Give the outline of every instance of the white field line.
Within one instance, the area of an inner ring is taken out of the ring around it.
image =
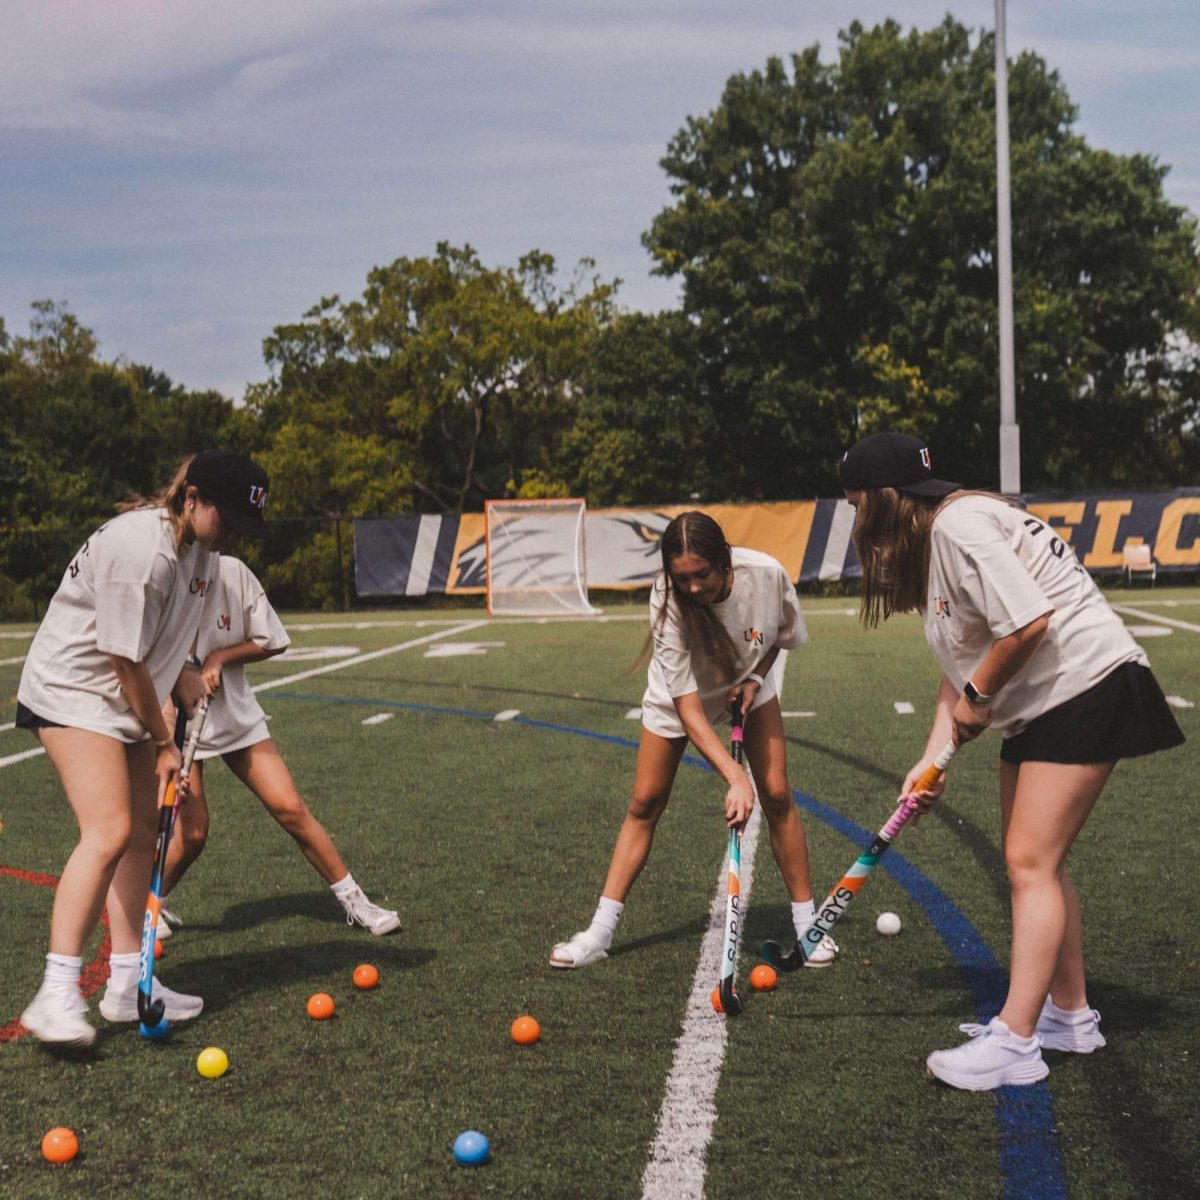
[[[3,724],[0,724],[0,732],[9,731],[15,729],[15,721],[7,723]]]
[[[45,753],[44,748],[38,747],[5,757],[0,757],[0,768],[18,763],[25,760]]]
[[[326,665],[264,682],[252,688],[252,692],[256,693],[382,658],[407,649],[456,634],[466,632],[487,624],[487,620],[478,620],[442,630],[383,649],[332,662]]]
[[[267,681],[252,688],[251,691],[256,693],[387,656],[436,639],[468,631],[486,623],[485,621],[475,621],[444,629],[431,634],[390,647],[345,659],[340,659],[321,667]],[[0,769],[44,753],[41,747],[0,759]]]
[[[520,714],[520,710],[514,709],[506,709],[496,713],[493,720],[498,723],[503,723],[511,721]]]
[[[703,1200],[707,1149],[716,1120],[715,1097],[727,1044],[727,1018],[714,1012],[709,996],[718,979],[724,942],[728,858],[724,859],[688,1001],[684,1022],[665,1087],[665,1095],[642,1184],[642,1200]],[[744,930],[750,898],[755,852],[761,820],[761,805],[756,804],[743,836],[741,852],[741,922]]]
[[[4,659],[0,659],[0,666],[9,666],[24,663],[26,656],[22,654],[21,656]]]
[[[724,942],[728,859],[724,857],[689,997],[681,1035],[678,1040],[643,1181],[643,1200],[702,1200],[706,1170],[706,1155],[716,1117],[714,1100],[727,1044],[727,1018],[713,1012],[710,995],[719,976]],[[741,926],[744,931],[749,908],[755,856],[761,823],[761,808],[757,801],[741,841]],[[778,694],[782,694],[788,651],[781,651],[774,667]]]
[[[1200,624],[1191,623],[1164,616],[1160,614],[1148,612],[1131,606],[1115,604],[1111,606],[1116,612],[1195,633],[1200,633]]]
[[[372,726],[384,723],[394,717],[394,713],[388,712],[383,712],[371,716],[365,719],[361,723],[365,726]]]

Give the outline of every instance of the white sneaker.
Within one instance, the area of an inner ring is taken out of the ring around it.
[[[1048,1076],[1049,1068],[1043,1060],[1038,1037],[1022,1038],[1012,1034],[1007,1025],[997,1017],[985,1025],[970,1023],[959,1025],[960,1030],[968,1034],[970,1040],[956,1048],[934,1052],[927,1059],[927,1071],[930,1076],[957,1088],[975,1091],[989,1090],[1006,1085],[1026,1085],[1038,1082]]]
[[[1074,1053],[1090,1053],[1105,1046],[1106,1040],[1099,1030],[1100,1014],[1097,1010],[1088,1008],[1072,1012],[1061,1010],[1047,997],[1035,1029],[1043,1048]]]
[[[96,1031],[86,1020],[88,1007],[77,986],[63,983],[44,981],[35,998],[20,1016],[20,1023],[41,1042],[60,1045],[91,1046],[96,1040]]]
[[[161,909],[156,926],[156,936],[157,940],[164,940],[170,938],[173,933],[173,928],[165,918]]]
[[[179,993],[172,990],[155,977],[152,983],[152,999],[164,1001],[164,1016],[171,1021],[188,1020],[200,1015],[203,1009],[203,999],[198,996]],[[138,1020],[138,989],[136,982],[132,988],[120,991],[113,989],[111,978],[99,1005],[100,1014],[109,1022],[129,1022]]]
[[[572,969],[590,964],[609,957],[607,951],[598,938],[589,931],[585,930],[577,933],[567,942],[557,944],[553,947],[549,962],[550,966],[561,969]]]
[[[183,919],[175,913],[164,904],[160,904],[160,917],[171,930],[177,930],[183,927],[184,923]]]
[[[385,909],[370,902],[361,888],[355,887],[346,898],[338,897],[347,917],[347,924],[352,926],[356,924],[368,928],[373,935],[383,935],[401,927],[401,920],[397,911]]]
[[[821,939],[817,946],[802,965],[806,968],[822,969],[832,965],[839,952],[839,948],[830,935],[826,934]]]

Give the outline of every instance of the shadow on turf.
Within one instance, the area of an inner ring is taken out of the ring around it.
[[[671,929],[663,930],[626,942],[619,943],[610,949],[608,957],[613,958],[633,951],[695,937],[707,930],[709,918],[707,914],[694,918]]]
[[[297,983],[308,983],[315,987],[332,974],[348,976],[359,963],[370,961],[379,968],[382,975],[423,968],[437,957],[436,950],[372,938],[367,942],[350,934],[346,938],[333,941],[295,943],[259,950],[242,950],[226,955],[192,959],[172,975],[171,986],[181,990],[199,992],[205,999],[205,1015],[218,1012],[243,998],[262,992],[273,992]]]

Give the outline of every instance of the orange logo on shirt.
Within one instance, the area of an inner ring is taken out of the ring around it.
[[[744,631],[744,640],[753,645],[759,646],[764,643],[764,634],[760,631],[751,628]]]
[[[949,603],[948,599],[935,595],[936,611],[937,616],[947,619],[951,616]]]
[[[206,592],[209,582],[206,578],[196,577],[191,582],[189,590],[194,595],[198,595],[203,596]]]
[[[217,620],[217,625],[218,629],[227,631],[231,629],[231,617],[227,614],[222,614]]]

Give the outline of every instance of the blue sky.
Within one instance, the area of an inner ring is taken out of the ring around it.
[[[470,242],[489,264],[512,264],[531,247],[552,253],[566,270],[588,255],[603,277],[624,280],[619,297],[626,307],[652,309],[676,303],[676,284],[653,276],[639,237],[670,197],[658,160],[685,117],[712,110],[728,77],[817,42],[831,58],[838,30],[855,17],[869,25],[890,16],[924,29],[949,13],[973,29],[992,25],[993,0],[858,0],[249,0],[0,0],[0,312],[11,333],[25,334],[32,300],[63,300],[100,338],[102,355],[149,363],[190,388],[215,387],[236,399],[246,384],[267,377],[260,344],[274,325],[293,320],[324,295],[358,296],[370,266],[433,252],[437,241]],[[1078,127],[1091,143],[1121,153],[1148,152],[1172,167],[1165,186],[1170,199],[1200,213],[1200,5],[1193,0],[1008,0],[1009,55],[1031,48],[1058,70],[1080,112]]]

